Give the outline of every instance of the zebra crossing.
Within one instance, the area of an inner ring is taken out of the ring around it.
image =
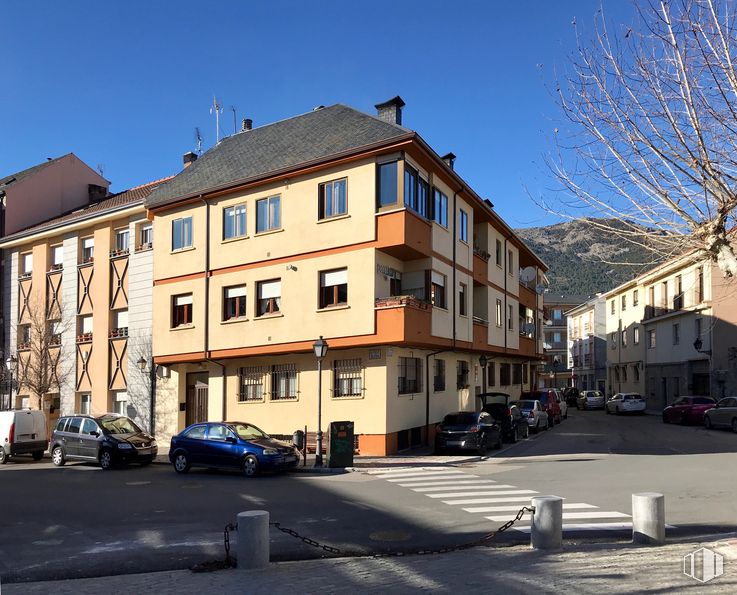
[[[534,490],[480,477],[458,469],[422,467],[418,468],[385,468],[368,470],[368,474],[450,506],[458,507],[467,513],[484,515],[485,519],[494,522],[505,522],[524,505],[528,505],[539,492]],[[630,531],[632,527],[630,515],[619,511],[601,510],[598,506],[585,502],[569,502],[564,498],[562,515],[563,521],[563,532],[594,531]],[[511,528],[524,534],[531,531],[531,515],[526,515]]]

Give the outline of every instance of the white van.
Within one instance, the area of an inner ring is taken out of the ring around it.
[[[10,457],[20,454],[32,454],[34,460],[41,460],[48,445],[46,419],[44,413],[39,410],[14,410],[12,411],[0,411],[0,464],[6,463]]]

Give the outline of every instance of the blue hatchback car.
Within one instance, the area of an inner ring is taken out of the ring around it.
[[[192,466],[239,469],[248,477],[256,476],[262,470],[282,471],[297,466],[299,459],[298,451],[290,444],[272,439],[256,426],[245,422],[207,422],[190,425],[171,439],[169,459],[177,473],[187,473]]]

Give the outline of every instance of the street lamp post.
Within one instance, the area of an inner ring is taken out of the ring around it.
[[[150,409],[150,419],[149,426],[151,435],[154,435],[155,431],[155,401],[156,379],[156,366],[152,359],[150,363],[149,371]],[[145,373],[149,363],[145,357],[141,356],[137,362],[138,367],[142,373]]]
[[[482,354],[479,359],[479,362],[482,369],[482,393],[486,393],[487,388],[486,383],[486,370],[488,363],[488,359],[485,354]]]
[[[554,387],[552,388],[558,388],[557,385],[557,376],[558,368],[560,364],[560,362],[557,357],[555,357],[553,362],[554,378]]]
[[[328,344],[321,335],[318,340],[314,342],[313,347],[314,352],[318,365],[318,387],[317,400],[318,404],[317,417],[316,452],[315,467],[323,467],[322,448],[323,440],[321,420],[321,400],[322,378],[322,362],[327,353],[328,348]]]
[[[8,404],[10,409],[12,409],[12,399],[13,379],[13,375],[15,371],[17,360],[13,355],[10,355],[6,361],[7,368],[9,372],[8,397],[9,401]]]

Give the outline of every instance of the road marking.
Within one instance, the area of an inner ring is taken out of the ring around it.
[[[470,499],[450,500],[443,500],[444,503],[451,505],[474,504],[489,504],[499,502],[508,501],[503,499],[501,500],[494,498],[474,498]],[[532,494],[537,494],[537,492],[530,490],[515,490],[511,491],[504,491],[493,494],[496,496],[511,496],[520,497],[524,494],[529,494],[530,496],[520,499],[529,501],[532,497]]]
[[[518,505],[504,505],[500,506],[479,507],[473,508],[464,508],[463,510],[467,512],[474,513],[500,512],[513,511],[518,511],[521,507]],[[597,508],[596,506],[585,503],[563,503],[563,509],[580,509]]]
[[[494,496],[500,494],[515,494],[520,492],[516,491],[510,492],[509,489],[516,489],[516,486],[508,485],[499,485],[495,486],[488,486],[483,490],[472,492],[447,492],[436,494],[424,494],[431,498],[451,498],[469,496]],[[485,491],[492,488],[494,489],[491,491]],[[505,491],[494,491],[499,489],[503,490]]]
[[[396,484],[402,487],[416,487],[439,486],[452,486],[462,484],[476,483],[483,480],[450,480],[446,481],[446,478],[441,477],[439,480],[431,481],[414,481],[411,483],[398,483]],[[473,478],[478,476],[470,475],[465,475],[468,477]],[[497,483],[491,480],[486,480],[492,483]]]
[[[433,483],[431,487],[415,487],[411,485],[406,487],[412,487],[414,492],[432,492],[445,491],[452,487],[459,489],[475,489],[496,487],[496,482],[489,480],[480,480],[476,481],[444,482],[440,485]]]
[[[583,519],[592,519],[599,518],[603,519],[610,518],[629,518],[629,515],[623,513],[607,511],[596,511],[594,512],[564,512],[562,515],[563,520],[570,519],[570,520]],[[486,519],[493,521],[504,521],[508,520],[508,516],[487,516]]]
[[[562,531],[584,531],[607,530],[632,530],[632,522],[613,522],[611,523],[582,523],[562,524]],[[531,527],[519,526],[515,526],[511,528],[524,533],[531,533]],[[508,520],[506,517],[504,520]]]
[[[453,505],[464,504],[491,504],[513,502],[530,502],[533,496],[511,496],[509,497],[483,499],[477,499],[467,502],[460,500],[443,501],[444,503]],[[462,509],[470,512],[476,509],[466,509]]]
[[[397,482],[410,480],[410,478],[415,478],[419,481],[425,479],[433,477],[447,477],[451,476],[460,477],[464,477],[467,475],[463,472],[450,470],[448,471],[420,472],[415,472],[404,474],[391,475],[390,477],[381,477],[381,478],[391,482]]]

